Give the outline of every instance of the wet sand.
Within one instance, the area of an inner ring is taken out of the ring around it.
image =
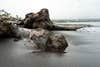
[[[44,53],[46,52],[40,53],[32,53],[32,49],[28,47],[24,46],[25,42],[22,40],[15,42],[14,43],[13,39],[8,39],[0,40],[0,67],[100,67],[100,32],[98,32],[100,29],[99,29],[96,31],[94,31],[89,28],[90,29],[86,28],[88,29],[84,29],[76,31],[60,31],[62,32],[58,31],[63,34],[64,34],[65,37],[66,35],[66,40],[68,40],[69,46],[66,50],[66,53]]]

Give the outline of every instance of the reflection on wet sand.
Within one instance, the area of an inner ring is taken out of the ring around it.
[[[100,67],[100,63],[99,65],[100,59],[99,61],[100,57],[100,43],[99,39],[100,41],[100,35],[99,37],[100,32],[93,32],[89,31],[91,32],[75,31],[60,31],[62,32],[58,31],[63,34],[65,35],[63,36],[66,36],[67,41],[68,39],[69,46],[66,50],[65,52],[67,53],[54,53],[46,52],[36,53],[32,53],[33,49],[24,45],[26,43],[22,40],[16,42],[12,40],[14,39],[3,39],[5,40],[1,39],[0,42],[0,66],[5,67]]]

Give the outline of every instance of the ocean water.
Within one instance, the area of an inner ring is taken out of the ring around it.
[[[62,22],[58,23],[54,22],[57,24],[87,24],[97,26],[97,27],[100,26],[100,22]]]
[[[68,41],[69,47],[64,51],[67,53],[49,53],[45,52],[41,53],[32,53],[32,48],[28,47],[25,46],[25,42],[22,40],[15,42],[14,43],[13,39],[1,39],[0,42],[0,67],[100,67],[100,26],[99,28],[100,23],[98,22],[93,22],[95,23],[91,22],[91,23],[89,21],[89,24],[92,24],[92,23],[96,25],[98,27],[90,27],[79,29],[76,31],[56,31],[62,34],[66,37],[67,43]],[[85,21],[84,24],[87,24]],[[81,25],[83,23],[82,21]],[[73,24],[72,22],[71,24]]]

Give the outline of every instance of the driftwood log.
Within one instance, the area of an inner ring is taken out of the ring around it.
[[[14,37],[16,41],[17,39],[18,41],[18,37],[19,38],[30,40],[26,42],[32,43],[31,44],[33,48],[33,50],[47,51],[51,51],[56,52],[54,51],[59,52],[64,52],[64,51],[68,46],[68,44],[64,36],[60,34],[55,33],[41,28],[33,29],[21,28],[16,26],[9,23],[1,22],[0,25],[0,38]]]
[[[31,40],[29,41],[33,43],[32,44],[35,48],[40,50],[43,51],[51,51],[56,52],[54,51],[63,52],[68,46],[68,44],[64,36],[60,34],[59,34],[56,33],[48,30],[71,30],[73,29],[69,29],[65,27],[61,27],[53,25],[53,22],[50,20],[49,15],[48,9],[43,9],[38,12],[36,13],[30,13],[26,14],[25,19],[24,18],[23,22],[20,23],[21,26],[22,24],[24,28],[20,28],[20,27],[13,25],[15,24],[6,23],[8,22],[4,23],[6,22],[0,22],[0,33],[1,37],[3,34],[3,38],[5,36],[11,36],[19,38],[21,37],[22,39],[25,38],[29,40]]]
[[[58,52],[64,52],[64,51],[68,46],[68,44],[64,36],[60,34],[49,31],[41,28],[33,29],[20,28],[19,27],[17,31],[18,33],[17,34],[21,36],[21,37],[27,39],[25,40],[31,44],[27,46],[31,46],[32,44],[33,50],[47,51]]]
[[[52,21],[51,21],[49,17],[49,13],[48,9],[44,8],[45,9],[41,9],[39,12],[35,13],[30,13],[26,14],[26,15],[24,19],[20,24],[21,26],[22,24],[24,28],[34,29],[39,28],[41,28],[49,30],[61,30],[74,31],[82,27],[65,27],[54,25]]]

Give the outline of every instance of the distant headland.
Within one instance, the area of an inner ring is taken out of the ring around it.
[[[100,22],[100,19],[54,19],[51,21],[56,22]]]

